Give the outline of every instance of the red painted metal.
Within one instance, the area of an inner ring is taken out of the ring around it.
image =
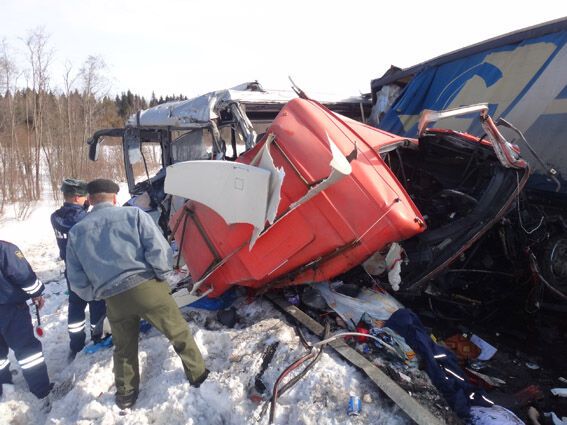
[[[257,289],[267,286],[282,286],[327,280],[359,264],[379,249],[394,241],[405,240],[425,230],[424,220],[413,202],[377,152],[383,146],[398,142],[400,138],[369,126],[337,116],[316,102],[297,98],[286,105],[267,131],[277,137],[270,149],[275,165],[284,169],[285,176],[281,190],[281,200],[276,221],[263,232],[251,250],[247,247],[253,230],[250,224],[227,224],[220,216],[208,207],[193,201],[188,201],[185,207],[193,212],[194,218],[184,216],[187,212],[181,211],[172,218],[172,224],[179,222],[175,234],[191,274],[195,281],[214,269],[203,285],[203,291],[212,286],[211,297],[218,296],[233,285],[241,285]],[[289,205],[303,196],[313,185],[329,176],[332,156],[327,135],[331,138],[342,153],[347,156],[357,147],[357,158],[351,162],[352,173],[295,209],[288,211]],[[260,144],[239,158],[238,162],[249,163],[264,143]]]

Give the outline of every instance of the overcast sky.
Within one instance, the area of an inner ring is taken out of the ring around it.
[[[467,2],[450,1],[310,0],[259,1],[231,0],[202,1],[178,0],[0,0],[0,36],[16,51],[24,52],[22,40],[31,29],[44,26],[54,50],[52,87],[61,86],[60,78],[67,60],[78,69],[89,55],[100,55],[106,63],[112,94],[129,89],[148,98],[153,90],[159,96],[173,93],[191,96],[257,79],[265,88],[288,88],[288,74],[307,92],[354,94],[370,91],[370,80],[380,76],[392,65],[407,67],[447,52],[518,29],[567,16],[567,1],[543,0],[522,3],[517,1]]]

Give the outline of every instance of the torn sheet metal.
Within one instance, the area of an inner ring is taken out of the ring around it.
[[[251,164],[270,172],[270,182],[268,194],[268,201],[265,213],[265,220],[262,227],[255,227],[249,245],[249,249],[252,249],[259,235],[264,228],[265,221],[268,221],[272,225],[276,217],[278,208],[281,198],[281,189],[285,175],[285,173],[282,167],[277,168],[270,153],[270,147],[275,138],[274,134],[270,132],[264,145],[251,162]]]
[[[270,172],[263,169],[245,164],[221,161],[188,161],[175,164],[167,167],[164,189],[166,193],[179,196],[199,202],[216,211],[228,224],[237,223],[250,223],[256,228],[263,228],[265,223],[270,180]]]
[[[183,128],[196,128],[207,126],[210,121],[218,118],[218,111],[223,107],[232,102],[255,103],[285,103],[295,96],[289,93],[274,91],[269,92],[262,89],[258,83],[245,83],[229,89],[214,91],[188,100],[173,102],[168,102],[142,111],[138,114],[133,115],[127,120],[126,126],[138,127],[167,126]]]
[[[427,109],[422,111],[418,125],[418,133],[421,137],[426,130],[428,124],[446,118],[457,117],[473,113],[479,112],[481,117],[481,124],[487,136],[487,140],[490,141],[495,153],[502,165],[508,168],[526,168],[527,164],[519,155],[519,149],[506,140],[497,128],[489,114],[488,104],[483,103],[479,104],[439,111],[431,110]]]
[[[327,178],[312,188],[300,199],[290,205],[290,209],[294,209],[329,187],[341,180],[344,176],[351,174],[352,168],[346,157],[345,157],[332,140],[328,134],[326,134],[332,155],[332,159],[330,165],[332,169],[331,172]]]
[[[435,110],[425,109],[420,114],[418,126],[418,135],[422,137],[429,123],[436,122],[442,119],[476,113],[488,110],[488,105],[484,103],[481,103],[458,108],[446,109],[439,111]]]
[[[283,104],[297,97],[294,91],[288,90],[266,90],[257,82],[247,82],[231,88],[212,92],[190,99],[182,101],[168,102],[142,111],[129,117],[125,126],[136,127],[162,127],[197,128],[207,126],[210,121],[218,118],[219,111],[233,103],[248,104]],[[357,104],[363,102],[362,96],[354,96],[347,98],[339,96],[332,96],[326,95],[317,95],[316,98],[323,102],[332,103],[344,102]]]

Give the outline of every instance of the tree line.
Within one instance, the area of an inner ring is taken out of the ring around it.
[[[74,68],[69,62],[65,65],[62,87],[53,87],[52,65],[54,54],[49,42],[49,36],[40,28],[29,32],[17,51],[4,40],[0,43],[0,215],[7,203],[19,203],[23,206],[40,199],[48,188],[57,199],[60,195],[58,189],[63,178],[71,177],[88,180],[100,177],[122,180],[124,176],[122,149],[119,145],[107,146],[103,152],[104,158],[94,163],[88,160],[86,140],[98,129],[123,126],[127,118],[138,110],[172,100],[187,99],[182,95],[156,98],[154,93],[148,103],[144,97],[133,93],[129,90],[113,97],[110,93],[110,85],[106,76],[106,64],[101,56],[88,56],[79,68]],[[17,64],[16,57],[26,57],[24,64]],[[51,187],[44,187],[46,181]]]

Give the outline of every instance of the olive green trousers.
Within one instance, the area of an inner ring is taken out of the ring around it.
[[[149,280],[131,289],[106,299],[107,313],[111,328],[114,347],[114,371],[117,394],[127,395],[139,390],[138,338],[141,318],[146,320],[168,338],[182,362],[185,373],[190,383],[199,379],[205,372],[205,365],[201,354],[194,340],[188,325],[171,295],[167,283],[154,280]]]

